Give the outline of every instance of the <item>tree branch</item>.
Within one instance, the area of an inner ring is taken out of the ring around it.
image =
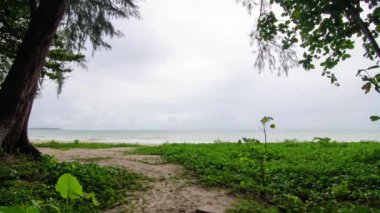
[[[379,45],[375,39],[373,35],[366,24],[364,22],[360,16],[360,10],[357,9],[350,5],[349,7],[348,5],[348,12],[350,16],[351,17],[346,17],[348,18],[358,25],[365,36],[369,41],[373,48],[376,53],[377,57],[380,58],[380,49]],[[360,5],[358,5],[358,8],[360,8]]]

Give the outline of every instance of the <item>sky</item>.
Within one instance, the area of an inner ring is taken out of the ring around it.
[[[338,66],[334,69],[341,85],[339,88],[331,84],[327,78],[321,77],[321,68],[306,72],[301,67],[290,70],[289,75],[280,76],[267,70],[261,73],[254,67],[255,55],[251,46],[249,35],[255,23],[255,17],[248,14],[246,10],[234,0],[161,0],[157,1],[147,0],[140,3],[142,17],[139,21],[135,19],[114,21],[116,27],[124,33],[125,37],[109,40],[113,50],[97,52],[92,56],[89,52],[88,57],[87,69],[78,67],[69,76],[64,86],[62,94],[57,98],[55,83],[45,81],[40,97],[35,100],[30,120],[30,127],[44,127],[72,129],[167,130],[247,130],[256,129],[261,118],[266,115],[274,117],[278,129],[313,130],[379,130],[379,123],[370,122],[369,115],[380,114],[380,97],[375,92],[365,95],[360,88],[364,83],[355,76],[357,70],[372,65],[363,59],[360,47],[352,52],[353,57]]]

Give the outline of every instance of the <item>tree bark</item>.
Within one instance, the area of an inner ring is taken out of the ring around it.
[[[41,153],[30,144],[27,133],[28,121],[35,96],[37,91],[39,78],[50,46],[60,22],[62,20],[66,5],[68,0],[41,0],[37,8],[32,15],[28,30],[22,43],[12,66],[4,82],[0,91],[0,144],[2,149],[7,153],[15,153],[19,152],[36,155]]]

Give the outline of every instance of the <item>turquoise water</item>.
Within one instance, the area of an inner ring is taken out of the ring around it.
[[[153,144],[181,142],[208,143],[217,140],[235,142],[243,137],[250,138],[255,138],[263,141],[263,133],[257,130],[247,131],[139,131],[117,130],[68,130],[46,129],[29,129],[29,135],[32,141],[44,141],[48,140],[67,141],[72,141],[76,139],[82,141],[105,142],[145,143]],[[268,134],[268,141],[278,142],[286,139],[311,140],[315,137],[329,137],[338,141],[350,141],[373,140],[380,141],[380,131],[336,130],[270,130]]]

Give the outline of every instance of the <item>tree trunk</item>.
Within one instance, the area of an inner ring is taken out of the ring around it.
[[[19,152],[36,155],[41,153],[30,144],[27,133],[28,122],[33,102],[35,97],[42,68],[43,68],[48,51],[65,10],[67,0],[41,0],[38,7],[32,15],[28,30],[22,43],[12,66],[4,82],[0,91],[0,145],[4,152],[11,153],[15,153]]]

